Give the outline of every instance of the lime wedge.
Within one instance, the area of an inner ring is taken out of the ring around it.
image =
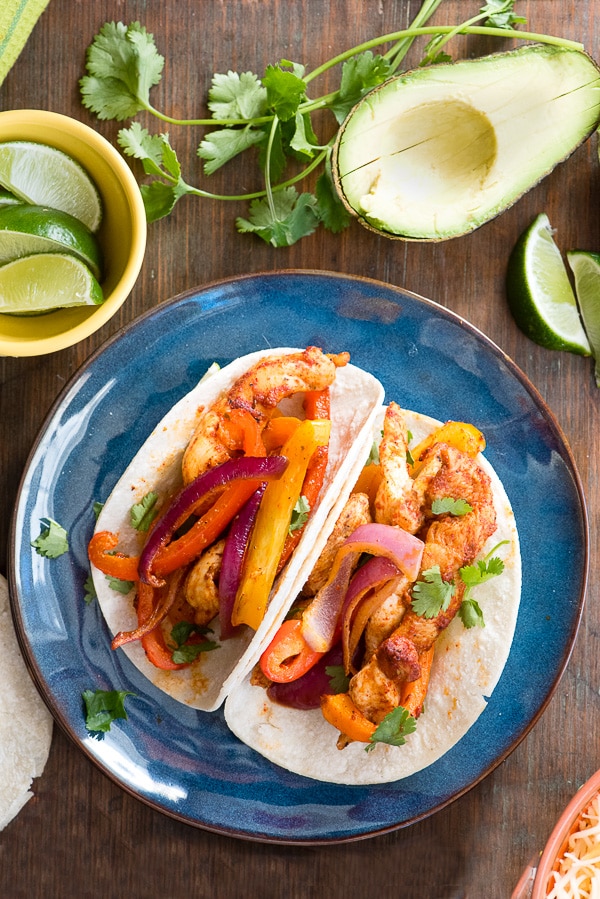
[[[0,143],[0,184],[23,201],[37,205],[52,207],[69,213],[82,221],[92,231],[97,231],[102,215],[101,199],[94,183],[83,167],[68,155],[53,147],[29,141],[9,141]]]
[[[596,383],[600,388],[600,254],[584,251],[575,250],[567,252],[567,259],[573,273],[575,281],[575,291],[584,325],[595,361],[595,373]]]
[[[75,257],[64,254],[38,254],[19,258],[0,267],[0,313],[29,315],[52,311],[61,308],[87,305],[92,306],[101,304],[103,300],[102,289],[88,267]]]
[[[10,206],[22,203],[22,201],[9,191],[2,187],[0,187],[0,208],[6,206]]]
[[[548,217],[545,213],[541,213],[520,237],[509,259],[506,284],[508,304],[518,326],[534,342],[549,349],[564,350],[587,356],[592,352],[580,318],[576,300],[562,256],[553,238],[553,234]]]
[[[75,255],[88,265],[97,279],[101,278],[101,252],[96,237],[79,219],[58,210],[25,204],[12,206],[0,207],[0,265],[22,256],[44,253],[68,252]]]

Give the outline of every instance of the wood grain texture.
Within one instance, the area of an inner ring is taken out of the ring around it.
[[[509,758],[485,780],[441,812],[406,829],[354,844],[299,849],[241,842],[197,830],[156,813],[122,791],[95,768],[57,728],[45,775],[34,785],[35,797],[0,836],[0,895],[13,899],[45,897],[162,897],[292,899],[393,896],[409,899],[502,899],[509,896],[526,862],[542,847],[562,807],[600,763],[599,559],[598,507],[600,503],[600,397],[589,360],[539,349],[518,331],[507,310],[504,289],[506,259],[519,234],[540,211],[547,211],[561,247],[600,250],[598,141],[594,136],[566,162],[498,219],[469,236],[440,244],[408,244],[386,241],[354,225],[342,235],[316,234],[287,249],[275,249],[234,229],[235,216],[246,212],[241,205],[185,198],[170,218],[150,226],[147,254],[138,283],[120,313],[101,332],[78,346],[40,359],[0,359],[0,570],[4,572],[8,525],[22,471],[44,418],[67,381],[99,344],[140,313],[193,286],[242,273],[295,268],[335,270],[391,282],[432,299],[462,315],[488,335],[524,370],[555,414],[573,450],[589,504],[591,531],[591,580],[582,625],[568,669],[542,718]],[[151,94],[155,106],[178,116],[202,116],[213,71],[258,71],[282,57],[303,62],[310,69],[356,43],[407,25],[421,5],[413,0],[170,0],[151,3],[140,0],[51,0],[23,53],[0,89],[1,109],[39,107],[74,115],[115,141],[119,125],[95,121],[80,105],[78,90],[88,44],[106,20],[141,21],[154,36],[167,61],[162,82]],[[582,40],[593,54],[600,38],[600,0],[531,0],[517,4],[534,30]],[[170,133],[190,182],[203,181],[196,150],[202,132],[172,127]],[[216,191],[250,190],[258,183],[253,167],[246,161],[214,175],[209,185]],[[455,23],[482,4],[445,0],[436,16],[438,22]],[[488,40],[473,38],[456,44],[457,51],[474,54],[496,49]],[[153,131],[159,126],[140,116]],[[322,90],[334,85],[323,78]]]

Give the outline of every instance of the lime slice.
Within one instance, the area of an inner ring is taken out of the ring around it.
[[[586,356],[591,354],[591,349],[580,319],[575,296],[560,251],[555,243],[548,216],[542,212],[532,223],[519,239],[509,259],[506,284],[508,304],[517,324],[526,335],[536,343],[549,349],[564,350]]]
[[[94,183],[82,166],[62,151],[44,144],[26,141],[0,142],[0,184],[25,202],[43,206],[49,206],[69,213],[79,219],[93,231],[98,229],[102,215],[102,206],[98,191]]]
[[[584,251],[575,250],[567,252],[567,259],[573,273],[575,281],[575,291],[584,325],[595,361],[595,373],[596,383],[600,388],[600,254]]]
[[[95,235],[78,219],[60,210],[24,204],[13,206],[0,207],[0,265],[20,257],[37,253],[69,252],[75,255],[88,265],[97,279],[101,278],[101,251]]]
[[[0,267],[0,313],[29,315],[52,311],[61,308],[87,305],[92,306],[101,304],[103,300],[102,289],[88,267],[77,258],[66,254],[37,254],[30,256],[22,257]]]
[[[22,203],[22,201],[9,191],[2,187],[0,187],[0,208],[7,206],[17,205]]]

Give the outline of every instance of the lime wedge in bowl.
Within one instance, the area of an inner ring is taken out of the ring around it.
[[[567,252],[567,259],[573,273],[575,284],[575,291],[584,325],[595,361],[595,373],[596,383],[600,388],[600,254],[579,250],[572,250]]]
[[[581,321],[574,292],[560,251],[553,239],[553,235],[548,216],[541,212],[520,237],[509,259],[506,284],[508,305],[518,326],[534,342],[549,349],[564,350],[586,356],[591,355],[591,348]]]
[[[66,212],[78,218],[94,233],[98,228],[102,217],[102,205],[100,196],[94,182],[82,166],[63,151],[44,144],[28,141],[7,141],[0,144],[0,184],[24,202],[42,206],[49,206]]]
[[[99,244],[94,234],[79,220],[67,213],[54,209],[24,204],[0,207],[0,265],[20,257],[37,253],[68,252],[78,257],[90,268],[97,279],[101,278],[102,256]]]
[[[34,315],[72,306],[99,306],[103,301],[102,289],[90,270],[83,262],[73,256],[65,254],[38,253],[34,255],[21,257],[0,267],[0,313],[7,313],[17,315]]]

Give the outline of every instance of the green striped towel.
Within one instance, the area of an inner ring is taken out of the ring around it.
[[[19,55],[39,17],[48,4],[49,0],[0,0],[0,84],[2,82]]]

